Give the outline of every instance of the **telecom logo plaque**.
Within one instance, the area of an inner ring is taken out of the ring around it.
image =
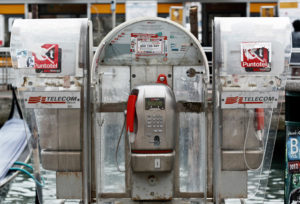
[[[278,98],[279,96],[277,92],[270,92],[266,93],[262,92],[245,92],[235,91],[233,92],[223,92],[221,95],[221,108],[225,109],[227,108],[231,109],[232,108],[276,108],[278,103]]]
[[[81,103],[80,96],[80,92],[71,91],[73,92],[67,91],[69,92],[24,92],[25,109],[26,108],[80,108],[80,101]]]

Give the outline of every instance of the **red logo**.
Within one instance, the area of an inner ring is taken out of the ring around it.
[[[59,48],[58,44],[45,44],[41,46],[41,49],[39,53],[33,53],[35,66],[33,66],[37,69],[58,69],[59,67]]]
[[[253,98],[254,97],[246,97],[246,101],[245,99],[244,101],[245,97],[241,97],[235,96],[237,97],[227,97],[225,103],[226,104],[236,104],[234,103],[241,104],[261,104],[265,102],[263,101],[262,101],[264,97],[258,97],[254,98],[257,99],[254,101],[250,99],[249,101],[249,98]]]
[[[66,101],[54,101],[56,100],[51,101],[47,100],[47,97],[44,97],[38,96],[36,97],[29,97],[28,102],[28,104],[35,104],[39,103],[44,104],[66,104]]]
[[[256,68],[254,67],[260,68],[264,68],[269,66],[269,51],[267,48],[263,47],[259,48],[245,49],[243,49],[243,59],[241,63],[242,67],[247,67]]]
[[[227,97],[225,103],[226,104],[233,104],[238,102],[239,97],[237,96],[235,97]]]
[[[271,43],[269,42],[243,42],[241,45],[241,66],[248,72],[267,72],[271,71]]]

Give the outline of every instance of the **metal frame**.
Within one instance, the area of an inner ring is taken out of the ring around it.
[[[86,41],[87,42],[86,47],[86,66],[83,73],[84,74],[83,81],[84,86],[83,87],[83,96],[84,100],[82,100],[83,112],[82,111],[83,117],[83,154],[83,168],[82,166],[83,172],[83,189],[82,196],[84,203],[90,203],[92,198],[91,193],[91,178],[92,174],[91,172],[92,144],[91,138],[92,134],[91,113],[91,103],[90,98],[91,93],[90,68],[92,51],[91,47],[92,35],[92,24],[89,20],[86,30],[87,30]]]
[[[217,147],[217,148],[213,150],[213,193],[214,203],[218,204],[220,203],[219,194],[220,183],[221,165],[221,160],[220,141],[221,131],[222,127],[219,126],[220,123],[221,113],[220,109],[218,107],[220,104],[219,94],[220,88],[220,83],[217,76],[219,76],[219,71],[217,63],[213,63],[213,69],[212,67],[213,73],[212,72],[213,78],[213,128],[212,132],[213,140],[213,147]],[[213,46],[213,50],[219,50],[220,48],[215,46],[217,46],[215,42],[215,37],[213,34],[213,41],[212,39]],[[216,56],[213,51],[213,61],[216,62]],[[212,33],[214,33],[215,26],[213,22],[212,29],[213,29]]]

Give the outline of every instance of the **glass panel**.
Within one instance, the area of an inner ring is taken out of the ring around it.
[[[179,143],[180,175],[180,192],[204,192],[206,183],[205,174],[206,176],[206,154],[205,147],[206,143],[205,136],[205,130],[206,126],[204,113],[199,114],[197,113],[179,113],[180,121],[180,128]]]
[[[97,114],[97,118],[99,118],[97,126],[101,127],[101,187],[101,193],[120,193],[125,192],[125,173],[118,171],[116,159],[115,155],[117,148],[118,139],[119,139],[123,124],[123,113],[100,113],[102,114]],[[118,164],[120,169],[123,170],[125,169],[125,159],[124,136],[123,134],[119,145],[118,154]]]
[[[199,72],[203,71],[203,67],[192,67],[188,66],[186,67],[174,67],[174,80],[173,78],[174,84],[174,93],[177,101],[182,101],[199,102],[203,101],[203,93],[202,74],[199,74]]]
[[[130,83],[129,85],[130,77],[130,72],[129,67],[101,67],[101,71],[102,91],[102,102],[105,103],[111,103],[116,102],[127,101],[129,92],[130,92]]]

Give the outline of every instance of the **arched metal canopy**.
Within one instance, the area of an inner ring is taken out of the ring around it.
[[[209,67],[205,53],[201,46],[199,41],[189,32],[182,26],[172,21],[161,18],[145,17],[126,22],[118,26],[109,33],[107,35],[98,46],[93,60],[91,72],[92,72],[92,81],[93,77],[97,72],[98,67],[105,66],[188,66],[202,66],[208,80],[209,76]],[[157,47],[147,48],[147,46],[153,46],[153,45]]]

